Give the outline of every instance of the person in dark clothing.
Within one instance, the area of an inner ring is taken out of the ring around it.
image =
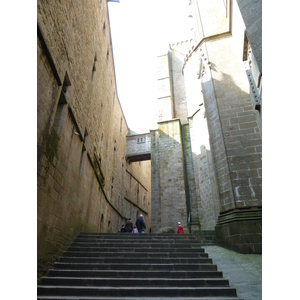
[[[120,231],[120,232],[124,233],[122,232],[125,232],[125,226],[123,224],[122,227]]]
[[[133,224],[131,218],[129,218],[126,223],[125,226],[125,232],[130,233],[132,233],[133,229]]]
[[[135,225],[137,226],[138,232],[139,233],[144,233],[143,228],[147,229],[146,228],[146,227],[145,223],[143,219],[143,215],[140,215],[138,219],[136,221]]]

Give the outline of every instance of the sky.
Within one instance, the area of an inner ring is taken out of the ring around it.
[[[129,128],[135,131],[155,128],[156,124],[156,57],[160,54],[166,54],[169,46],[169,42],[175,42],[184,40],[191,28],[189,21],[190,6],[188,0],[120,0],[120,3],[108,2],[115,68],[118,94],[125,117]]]

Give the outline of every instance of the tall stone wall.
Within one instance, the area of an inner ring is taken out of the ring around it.
[[[217,177],[217,181],[220,198],[220,214],[216,228],[217,238],[220,244],[240,252],[261,253],[261,207],[262,203],[261,192],[261,136],[256,117],[249,95],[249,83],[244,67],[242,54],[244,34],[242,29],[244,25],[235,1],[232,2],[232,36],[207,42],[200,50],[203,55],[201,76],[205,107],[207,116],[211,148]]]
[[[173,111],[174,119],[167,119],[166,116],[171,117],[170,115],[164,114],[165,123],[175,122],[178,118],[182,126],[182,152],[176,154],[182,155],[183,171],[185,186],[182,186],[182,192],[185,192],[187,213],[188,229],[194,232],[200,229],[205,230],[213,230],[217,222],[219,213],[219,197],[214,167],[209,141],[208,127],[203,106],[203,96],[201,90],[201,80],[199,79],[200,61],[200,56],[196,55],[191,58],[191,63],[187,65],[183,73],[182,68],[186,53],[191,50],[195,43],[193,39],[170,44],[170,49],[168,54],[158,56],[158,100],[160,104],[162,91],[168,91],[167,95],[171,95],[172,102],[166,102],[163,111],[168,112]],[[168,151],[170,147],[169,140],[162,139],[160,132],[153,131],[151,155],[152,165],[152,213],[153,223],[159,224],[158,227],[163,225],[161,215],[165,208],[166,202],[162,202],[161,196],[169,186],[161,183],[163,171],[161,161],[168,160]],[[173,203],[173,211],[178,210],[177,203]],[[177,173],[173,172],[173,180],[176,181]],[[160,79],[165,77],[165,82]],[[176,159],[181,160],[180,156]]]
[[[117,232],[129,216],[134,220],[139,213],[143,214],[148,228],[151,228],[151,166],[149,161],[128,164],[125,159],[128,128],[117,94],[111,43],[109,21],[106,1],[62,1],[48,1],[38,0],[37,5],[38,36],[37,41],[37,202],[37,254],[39,274],[63,251],[80,231],[109,232]]]
[[[258,60],[251,53],[250,60],[254,61],[249,70],[245,70],[245,52],[249,51],[247,36],[245,30],[252,31],[246,27],[242,15],[236,0],[229,1],[217,0],[208,1],[195,0],[191,2],[196,31],[195,36],[198,40],[172,44],[169,53],[169,73],[166,79],[167,84],[163,86],[173,101],[165,106],[164,111],[173,111],[173,117],[178,119],[182,125],[182,151],[167,152],[175,146],[170,144],[170,127],[177,119],[167,120],[159,123],[159,130],[152,132],[153,139],[151,149],[152,165],[152,216],[157,215],[156,221],[160,226],[164,225],[165,211],[171,209],[166,194],[172,190],[171,185],[173,178],[180,178],[178,172],[173,172],[174,176],[170,179],[170,168],[168,163],[173,161],[173,154],[176,153],[178,162],[181,158],[183,163],[182,173],[185,184],[180,191],[185,194],[187,219],[198,222],[200,229],[211,230],[215,228],[218,243],[228,248],[245,253],[261,253],[261,212],[262,208],[261,189],[261,131],[254,103],[255,94],[250,80],[255,82],[258,91],[261,84],[259,70],[255,65]],[[179,205],[184,201],[175,201],[170,215],[176,215]],[[205,41],[199,41],[205,37]],[[165,65],[167,60],[165,55]]]
[[[152,190],[152,232],[156,232],[160,227],[173,227],[175,231],[179,220],[182,224],[185,231],[188,232],[187,221],[187,207],[185,187],[185,176],[183,156],[182,141],[181,124],[179,119],[169,120],[171,121],[159,122],[157,131],[152,131],[151,142],[152,146],[151,151],[154,155],[151,160],[151,168],[152,180],[151,184]]]

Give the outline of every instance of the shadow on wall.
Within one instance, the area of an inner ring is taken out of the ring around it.
[[[200,145],[200,154],[193,153],[193,164],[195,177],[196,193],[198,196],[198,208],[201,227],[201,230],[214,230],[216,224],[218,219],[220,209],[218,188],[215,173],[212,157],[211,151],[207,149],[205,145]]]
[[[224,211],[235,207],[236,201],[240,201],[239,205],[244,205],[250,195],[243,196],[239,191],[252,190],[250,205],[261,202],[261,177],[257,169],[261,169],[261,135],[258,129],[254,107],[250,99],[249,91],[249,83],[241,62],[225,60],[217,63],[203,64],[201,72],[202,79],[189,82],[186,87],[185,79],[181,72],[182,62],[176,55],[172,56],[171,84],[174,104],[174,116],[184,122],[193,120],[193,128],[189,127],[189,132],[185,138],[186,166],[188,180],[184,183],[185,168],[181,148],[182,140],[171,131],[164,134],[160,133],[160,147],[165,143],[163,152],[160,148],[159,156],[164,158],[157,166],[161,178],[165,178],[165,182],[159,193],[159,197],[166,200],[166,207],[172,206],[167,200],[176,198],[179,190],[187,192],[185,208],[180,207],[177,212],[183,217],[188,215],[187,211],[191,212],[191,222],[201,222],[201,230],[213,230],[219,217],[220,210]],[[198,102],[194,107],[200,106],[204,100],[204,110],[202,120],[194,121],[200,114],[195,112],[192,117],[188,117],[188,104]],[[171,220],[175,225],[177,216],[169,214]],[[188,78],[198,77],[196,73]],[[178,120],[167,121],[175,124]],[[162,224],[165,217],[161,214]],[[203,97],[200,95],[202,85]],[[238,175],[233,177],[233,172]]]
[[[204,103],[206,111],[207,122],[210,134],[209,138],[211,147],[213,160],[218,180],[218,186],[220,197],[220,203],[225,205],[220,209],[223,211],[238,206],[261,205],[261,155],[262,151],[261,136],[257,121],[257,115],[254,109],[254,106],[250,99],[249,90],[249,84],[246,79],[246,73],[239,77],[235,73],[235,78],[223,72],[213,63],[211,63],[212,79],[204,78],[202,86],[203,94],[205,99]],[[234,67],[239,68],[242,65],[236,66],[234,64],[229,66],[234,74]],[[227,205],[231,192],[234,201]]]
[[[173,112],[174,118],[180,118],[181,122],[185,122],[187,120],[188,114],[187,95],[184,76],[182,74],[181,69],[182,71],[182,66],[183,60],[178,57],[174,55],[172,55],[171,74],[171,84],[173,99]],[[172,50],[175,51],[177,56],[179,53],[184,58],[186,53],[182,53],[178,50]]]
[[[186,232],[188,232],[188,221],[190,215],[191,230],[213,230],[217,220],[219,212],[219,203],[213,164],[210,150],[206,149],[205,145],[200,146],[201,150],[196,153],[192,153],[192,145],[189,133],[184,129],[181,136],[179,127],[180,121],[177,119],[172,121],[167,122],[169,131],[163,131],[159,130],[159,149],[156,149],[159,157],[159,161],[154,160],[156,166],[153,165],[153,173],[157,178],[152,178],[154,182],[160,186],[156,188],[159,192],[156,196],[154,192],[152,197],[154,207],[158,207],[157,212],[153,212],[152,215],[154,232],[161,227],[166,227],[170,226],[176,229],[178,221],[181,221]],[[184,148],[185,158],[182,151],[183,147],[182,138],[184,138]]]

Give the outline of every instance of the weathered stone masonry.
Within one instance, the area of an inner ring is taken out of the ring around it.
[[[262,82],[261,65],[261,33],[259,25],[261,21],[261,1],[246,4],[241,1],[228,1],[216,0],[212,1],[196,0],[190,2],[195,25],[195,39],[171,44],[168,54],[159,56],[158,89],[158,131],[152,131],[152,195],[152,216],[158,215],[155,226],[175,226],[178,217],[183,221],[186,230],[194,231],[215,229],[218,243],[228,248],[245,253],[261,253],[261,231],[262,208],[261,187],[262,181],[261,166],[262,153],[261,142],[261,89]],[[170,153],[172,146],[165,137],[176,134],[168,128],[167,133],[162,124],[172,124],[179,117],[182,126],[181,133],[182,152],[177,152],[177,161],[182,161],[184,178],[180,177],[174,167],[176,159]],[[165,183],[167,175],[170,183],[178,180],[176,187],[181,186],[181,182],[185,180],[185,185],[180,192]],[[184,197],[186,214],[184,222],[182,216],[177,213],[183,206]],[[172,216],[167,223],[161,218],[168,212]],[[182,200],[171,201],[181,193]],[[172,212],[168,211],[172,203],[174,207]],[[174,162],[169,164],[170,159]]]
[[[125,159],[126,145],[126,136],[129,130],[117,95],[107,5],[106,1],[50,1],[38,0],[37,7],[38,36],[37,41],[37,153],[37,247],[38,275],[63,251],[80,231],[107,232],[117,232],[126,218],[131,217],[134,222],[138,214],[143,213],[147,227],[151,228],[151,202],[150,161],[129,164]]]

